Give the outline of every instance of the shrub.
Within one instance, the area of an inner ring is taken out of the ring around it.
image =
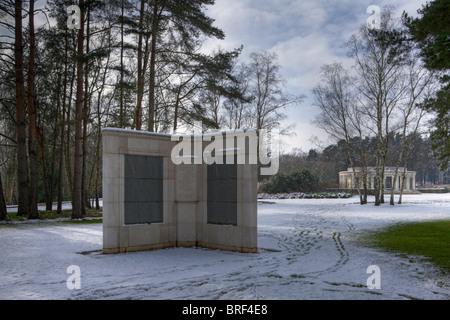
[[[314,173],[307,169],[304,169],[300,171],[294,171],[288,174],[282,173],[278,173],[274,175],[268,180],[264,182],[261,186],[261,192],[273,194],[280,193],[305,192],[305,193],[317,191],[319,182],[318,176]]]

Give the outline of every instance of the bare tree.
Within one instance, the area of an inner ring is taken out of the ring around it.
[[[360,199],[361,204],[367,204],[367,175],[365,155],[363,143],[363,132],[360,112],[357,108],[357,102],[349,75],[340,63],[334,63],[334,64],[322,66],[321,75],[321,83],[314,88],[313,92],[316,100],[316,104],[319,108],[321,112],[315,119],[313,123],[323,130],[337,141],[345,140],[348,158],[352,169]],[[359,135],[360,145],[360,155],[355,148],[353,137],[357,134]],[[356,167],[356,162],[360,162],[361,170],[359,173]],[[361,191],[361,185],[363,185],[363,191]]]
[[[375,205],[379,206],[384,200],[384,170],[386,162],[389,133],[391,126],[390,122],[392,113],[403,96],[406,88],[403,84],[404,78],[402,72],[405,61],[403,55],[407,48],[401,45],[405,35],[396,29],[397,23],[390,8],[385,8],[382,14],[381,30],[369,30],[366,26],[362,27],[357,35],[353,35],[346,44],[349,51],[349,56],[355,61],[355,70],[358,76],[355,86],[361,96],[360,103],[367,117],[371,119],[371,129],[377,138],[376,159],[375,166],[376,170],[374,183],[375,191]]]
[[[367,203],[367,154],[364,139],[373,135],[376,141],[375,172],[374,183],[376,207],[384,202],[384,175],[388,154],[389,140],[393,133],[399,132],[402,140],[396,163],[396,169],[392,183],[390,204],[394,205],[394,190],[398,183],[399,169],[402,162],[406,165],[411,150],[413,138],[417,132],[424,114],[418,103],[424,99],[424,93],[432,82],[435,77],[427,71],[411,46],[397,20],[393,18],[393,13],[389,7],[383,11],[381,30],[370,30],[363,26],[357,35],[353,35],[346,44],[354,64],[355,76],[350,78],[340,64],[324,66],[322,70],[322,83],[314,89],[317,103],[321,110],[320,116],[315,120],[315,124],[337,139],[346,141],[349,160],[354,172],[356,182],[362,203]],[[355,161],[361,165],[361,173],[357,176],[355,168]],[[357,148],[353,140],[357,137],[360,146]],[[364,189],[364,196],[361,195],[360,184]],[[404,171],[403,180],[406,174]]]
[[[280,125],[280,122],[286,118],[284,111],[286,107],[297,104],[303,101],[304,96],[292,96],[288,94],[285,88],[285,80],[280,71],[280,66],[277,61],[278,57],[276,53],[271,53],[267,51],[263,51],[250,54],[250,62],[248,65],[249,93],[253,98],[250,108],[250,112],[252,120],[252,127],[259,129],[266,129],[270,130]],[[284,128],[280,133],[287,133]]]
[[[223,106],[225,113],[225,117],[228,129],[242,129],[245,124],[249,122],[250,114],[249,108],[250,104],[245,100],[238,98],[227,98],[224,103]],[[249,88],[250,84],[248,78],[250,74],[248,70],[248,66],[245,64],[240,64],[235,67],[235,77],[237,81],[238,85],[238,89],[244,97],[245,96],[249,95]]]
[[[405,164],[400,181],[400,191],[399,204],[401,204],[403,190],[406,177],[407,164],[411,153],[413,140],[419,129],[423,118],[427,113],[425,108],[421,108],[421,103],[429,97],[430,90],[437,81],[433,72],[429,72],[425,67],[417,54],[412,53],[409,61],[405,68],[405,84],[406,88],[405,93],[405,98],[400,104],[398,108],[401,123],[400,127],[402,139],[399,153],[397,159],[390,199],[390,205],[394,205],[394,190],[399,178],[399,170],[401,163]]]

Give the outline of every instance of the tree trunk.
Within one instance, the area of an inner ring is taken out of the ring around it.
[[[4,196],[3,188],[2,184],[1,173],[0,175],[0,220],[5,220],[6,218],[7,213],[6,202]]]
[[[15,90],[16,112],[17,157],[18,196],[18,210],[17,214],[20,216],[29,215],[28,190],[28,169],[27,158],[26,135],[26,115],[24,99],[24,85],[23,62],[23,50],[22,27],[22,6],[23,4],[21,0],[15,0],[15,34],[14,53],[15,63],[14,67],[15,71]]]
[[[66,35],[65,40],[65,51],[64,74],[63,86],[62,109],[62,113],[60,127],[60,151],[58,175],[58,180],[57,203],[57,214],[62,214],[62,209],[63,187],[62,183],[63,169],[64,160],[65,144],[65,139],[64,128],[66,124],[65,122],[66,112],[66,104],[67,88],[68,66],[68,40]]]
[[[121,3],[121,38],[120,65],[120,87],[119,85],[120,91],[120,101],[119,122],[119,128],[124,128],[124,21],[123,23],[124,15],[124,1],[122,0]]]
[[[383,175],[381,171],[382,169],[382,151],[383,145],[382,130],[381,125],[382,127],[381,121],[382,117],[380,109],[378,107],[377,116],[378,121],[377,126],[378,127],[377,142],[376,166],[375,179],[374,183],[375,187],[375,206],[380,206],[382,202],[382,189],[383,185],[382,180]]]
[[[404,183],[406,179],[407,168],[408,162],[410,158],[412,150],[413,143],[414,139],[413,138],[415,134],[416,136],[420,121],[423,115],[424,114],[422,114],[419,119],[416,126],[414,133],[409,140],[408,146],[407,149],[407,153],[405,157],[403,165],[404,169],[402,176],[403,177],[398,204],[402,204],[402,197],[403,193]]]
[[[9,186],[8,184],[8,180],[7,178],[6,183],[5,192],[7,206],[17,202],[15,198],[16,184],[17,176],[15,173],[11,178],[12,181],[9,182]]]
[[[155,89],[156,67],[156,47],[158,31],[158,0],[155,0],[154,3],[153,14],[152,29],[151,52],[150,70],[149,99],[149,104],[148,127],[148,131],[153,133],[154,129],[154,125],[155,103]]]
[[[394,178],[393,180],[393,184],[391,192],[390,205],[395,205],[394,193],[394,189],[397,182],[397,179],[399,179],[399,170],[406,144],[407,139],[406,136],[408,120],[408,117],[406,117],[403,126],[402,141],[399,153],[397,160]],[[403,192],[404,175],[403,174],[403,178],[400,184],[400,189],[399,187],[400,193],[399,202],[401,203],[402,192]]]
[[[65,148],[65,164],[66,170],[67,182],[69,189],[71,200],[73,199],[73,186],[72,167],[70,149],[70,143],[72,139],[71,136],[71,117],[72,101],[73,89],[76,73],[76,65],[74,62],[72,70],[72,75],[70,83],[70,91],[68,100],[67,115],[67,130]]]
[[[99,135],[97,144],[96,157],[96,164],[95,166],[96,170],[95,185],[94,190],[96,205],[95,203],[96,210],[99,210],[100,209],[99,200],[99,196],[98,187],[100,183],[100,160],[101,162],[100,155],[100,149],[101,133],[99,129],[98,135]],[[99,125],[100,127],[100,122]]]
[[[383,204],[385,203],[384,195],[385,187],[385,163],[382,157],[381,161],[380,178],[380,203]]]
[[[141,0],[140,14],[139,25],[138,46],[137,61],[138,65],[137,84],[137,94],[136,115],[135,124],[138,131],[142,130],[142,110],[143,88],[144,79],[143,62],[143,54],[142,50],[143,44],[143,32],[142,34],[143,26],[144,15],[145,5],[146,0]]]
[[[386,161],[388,149],[389,140],[388,127],[388,120],[386,120],[386,135],[384,144],[382,152],[382,167],[381,174],[382,172],[381,179],[381,203],[385,203],[384,195],[385,187],[385,175]],[[388,116],[386,116],[386,119],[388,119]]]
[[[390,195],[390,205],[394,206],[395,205],[394,192],[395,186],[397,182],[398,176],[398,167],[397,167],[393,178],[392,181],[392,185]]]
[[[29,4],[29,33],[30,37],[29,42],[29,61],[27,81],[27,101],[29,117],[29,125],[28,148],[30,167],[29,203],[29,219],[37,219],[39,215],[37,204],[38,202],[38,167],[36,149],[36,107],[34,101],[34,77],[35,55],[35,44],[34,21],[34,0],[31,0]]]
[[[361,205],[365,204],[364,201],[363,195],[361,191],[360,184],[360,178],[356,173],[356,167],[353,159],[354,155],[356,159],[356,153],[353,146],[351,138],[349,134],[347,123],[344,112],[342,112],[342,120],[345,137],[345,139],[347,147],[347,155],[351,166],[353,171],[353,175],[355,179],[356,185],[356,186],[360,200]],[[361,170],[361,174],[363,173]]]
[[[63,86],[62,110],[62,114],[60,126],[60,151],[58,175],[57,208],[57,214],[62,214],[62,204],[63,192],[62,188],[63,164],[64,163],[65,137],[64,133],[66,110],[66,101],[67,79],[67,73],[68,69],[67,62],[67,54],[68,50],[67,45],[67,38],[66,40],[65,63]]]
[[[54,176],[55,172],[56,152],[56,147],[59,127],[58,126],[59,116],[61,112],[61,101],[60,97],[61,93],[61,76],[62,75],[58,74],[57,97],[57,113],[55,117],[55,122],[53,136],[52,156],[50,174],[50,179],[49,196],[46,200],[46,210],[52,210],[54,190]]]
[[[110,53],[108,56],[105,66],[104,74],[103,75],[101,88],[98,93],[97,106],[97,131],[96,152],[95,163],[93,166],[93,171],[95,168],[95,181],[94,191],[96,203],[95,205],[97,211],[100,209],[99,202],[98,187],[100,183],[100,169],[101,157],[100,153],[101,139],[101,126],[102,128],[101,119],[101,101],[102,95],[106,82],[108,72],[108,68],[110,60]],[[111,40],[109,37],[109,44],[111,44]]]
[[[79,7],[81,8],[80,23],[80,28],[78,32],[77,47],[77,71],[76,82],[77,86],[76,95],[75,126],[75,144],[74,165],[73,188],[72,211],[72,219],[80,219],[83,217],[82,186],[83,144],[82,126],[83,114],[83,96],[84,92],[83,87],[83,70],[84,28],[84,0],[79,0]]]
[[[360,148],[361,170],[361,171],[363,182],[363,188],[362,203],[360,204],[367,204],[367,198],[368,194],[367,185],[367,177],[368,179],[367,172],[367,165],[366,154],[364,145],[363,140],[363,136],[361,128],[360,127],[357,129],[359,133]]]
[[[47,203],[50,201],[51,203],[51,198],[49,193],[48,180],[47,169],[45,157],[45,147],[44,138],[42,132],[40,128],[36,126],[36,133],[37,141],[39,146],[41,158],[42,176],[44,187],[45,198]]]
[[[84,92],[83,119],[83,126],[82,149],[82,180],[81,184],[82,204],[82,215],[85,216],[86,214],[85,208],[90,206],[87,193],[86,180],[87,168],[86,162],[87,154],[87,150],[86,146],[87,142],[87,135],[88,117],[90,105],[89,78],[89,58],[87,58],[85,67],[84,72],[85,79]],[[87,6],[86,31],[86,55],[89,55],[90,29],[90,5]]]
[[[398,202],[399,205],[403,204],[402,203],[402,198],[403,194],[404,186],[406,179],[406,167],[405,167],[401,177],[402,181],[401,179],[400,192]]]

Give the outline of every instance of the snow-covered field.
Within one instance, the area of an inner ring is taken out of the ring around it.
[[[358,235],[392,224],[403,222],[444,219],[450,219],[450,194],[406,195],[403,205],[375,207],[371,204],[361,207],[356,198],[344,199],[266,200],[258,203],[259,244],[260,252],[256,254],[244,254],[196,248],[181,248],[115,255],[103,255],[99,251],[102,245],[102,224],[84,225],[53,223],[13,224],[0,225],[0,299],[251,299],[288,299],[450,299],[450,280],[422,258],[384,252],[367,246],[358,239]],[[79,265],[81,273],[81,290],[68,290],[66,283],[69,276],[66,272],[69,265]],[[381,289],[369,290],[366,285],[368,277],[367,268],[376,264],[381,270]]]

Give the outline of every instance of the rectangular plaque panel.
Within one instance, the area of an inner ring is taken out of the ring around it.
[[[198,201],[197,188],[197,179],[198,181],[197,172],[197,165],[182,164],[176,167],[176,197],[177,201]]]
[[[235,160],[235,164],[216,164],[208,165],[207,172],[207,222],[210,224],[233,225],[237,225],[237,165]]]
[[[125,170],[124,197],[125,225],[159,223],[163,223],[163,157],[142,156],[130,155],[125,155]]]

